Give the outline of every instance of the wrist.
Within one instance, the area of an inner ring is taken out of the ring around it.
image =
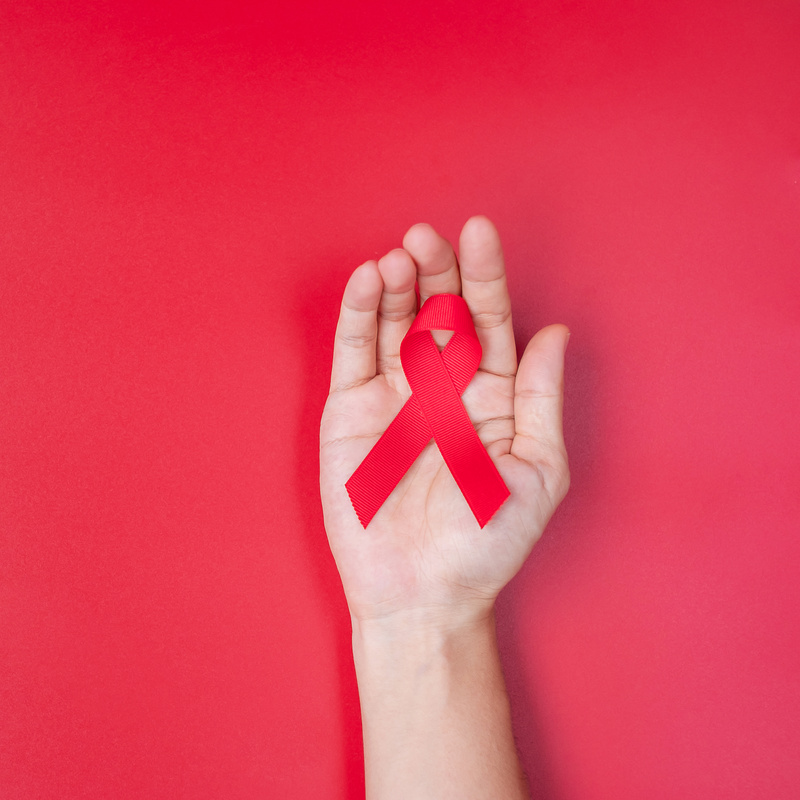
[[[353,651],[362,716],[367,796],[383,800],[412,797],[459,798],[463,800],[488,797],[529,798],[517,756],[511,726],[510,709],[497,648],[494,606],[482,613],[434,614],[410,611],[383,619],[353,620]]]
[[[493,624],[495,600],[484,601],[446,606],[411,607],[394,611],[388,614],[356,614],[351,610],[351,625],[354,638],[391,643],[406,643],[459,633],[463,634],[484,629],[489,622]]]
[[[451,672],[470,662],[496,646],[496,634],[494,606],[484,609],[461,609],[451,613],[410,610],[385,618],[353,619],[353,657],[359,684],[369,684],[376,675],[384,688],[396,682],[397,687],[425,672],[431,679],[438,671]]]

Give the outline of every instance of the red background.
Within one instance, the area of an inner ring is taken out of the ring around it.
[[[1,798],[356,798],[363,795],[360,721],[346,604],[322,524],[318,490],[317,440],[341,291],[352,268],[397,246],[410,224],[427,220],[453,240],[471,214],[488,214],[503,237],[519,345],[551,321],[569,324],[565,425],[573,488],[528,562],[499,600],[499,636],[522,760],[539,798],[791,798],[800,793],[800,420],[800,5],[789,0],[738,2],[462,2],[433,4],[246,4],[51,2],[0,3],[0,788]]]

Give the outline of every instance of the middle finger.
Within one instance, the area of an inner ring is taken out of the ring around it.
[[[461,295],[461,284],[457,260],[453,249],[449,242],[441,236],[429,224],[421,223],[411,227],[403,239],[403,246],[415,261],[420,294],[420,304],[424,303],[431,295],[446,293]]]

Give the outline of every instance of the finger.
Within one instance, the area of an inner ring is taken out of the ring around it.
[[[565,325],[551,325],[538,332],[528,344],[520,362],[515,383],[515,434],[510,453],[540,469],[550,497],[563,496],[568,484],[567,456],[563,436],[562,422],[564,355],[570,332]]]
[[[335,337],[330,391],[334,392],[361,385],[376,376],[377,313],[383,287],[381,276],[376,261],[369,261],[357,268],[351,276],[345,288]]]
[[[445,293],[460,294],[461,286],[457,261],[452,246],[428,224],[422,223],[410,227],[403,240],[403,246],[415,261],[420,294],[420,304],[424,303],[431,295]]]
[[[378,267],[383,283],[383,290],[378,310],[377,367],[379,372],[383,374],[400,369],[400,345],[412,322],[416,313],[416,294],[415,290],[416,268],[414,261],[405,249],[394,249],[378,261]]]
[[[511,305],[507,286],[503,253],[498,233],[494,226],[486,217],[477,216],[469,219],[462,229],[459,244],[459,254],[462,295],[470,310],[483,351],[479,369],[504,376],[514,376],[517,367],[516,350],[511,315]]]

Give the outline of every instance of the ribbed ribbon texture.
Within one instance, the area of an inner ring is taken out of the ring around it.
[[[482,351],[469,310],[462,297],[450,294],[433,295],[424,303],[401,344],[401,361],[412,395],[345,485],[362,527],[366,527],[428,443],[433,438],[481,528],[485,526],[510,493],[474,429],[460,398],[477,371],[481,359]],[[443,350],[439,351],[431,334],[433,330],[450,330],[453,335]]]

